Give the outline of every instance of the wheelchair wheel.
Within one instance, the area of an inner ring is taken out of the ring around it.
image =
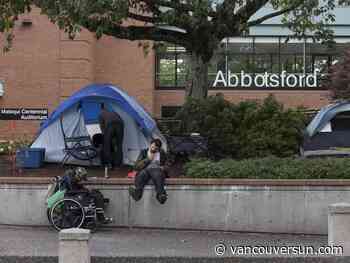
[[[84,222],[85,218],[85,213],[83,208],[81,204],[75,200],[71,199],[64,199],[59,201],[55,204],[51,210],[50,217],[49,221],[56,230],[60,231],[61,229],[74,228],[80,228]]]

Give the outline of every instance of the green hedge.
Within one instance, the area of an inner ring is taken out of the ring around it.
[[[211,156],[217,159],[228,158],[242,159],[264,157],[268,156],[289,157],[298,153],[299,146],[303,138],[303,133],[306,123],[306,116],[301,109],[286,109],[271,95],[261,103],[254,101],[246,101],[236,104],[224,100],[223,96],[213,96],[200,100],[189,98],[177,115],[178,119],[182,120],[183,125],[182,132],[198,132],[209,139],[209,149]]]
[[[214,161],[203,159],[193,159],[185,165],[185,176],[193,178],[236,178],[259,179],[350,179],[350,159],[344,158],[302,159],[267,157],[268,158],[237,160],[227,159],[216,162]]]

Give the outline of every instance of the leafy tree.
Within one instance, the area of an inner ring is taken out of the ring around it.
[[[343,99],[350,100],[350,49],[347,49],[342,57],[342,59],[335,64],[336,65],[331,66],[327,75],[322,82],[322,86],[329,89],[330,91],[331,98],[335,100],[339,100]]]
[[[64,29],[73,37],[80,27],[84,27],[100,36],[104,34],[116,37],[121,39],[153,41],[157,43],[163,41],[183,46],[191,53],[191,65],[192,79],[186,90],[186,95],[198,98],[206,97],[208,86],[208,64],[219,44],[225,37],[241,36],[247,33],[249,28],[277,16],[283,16],[282,22],[294,32],[296,36],[300,37],[312,31],[317,39],[330,39],[332,33],[326,25],[334,21],[333,9],[337,0],[327,0],[322,1],[316,0],[0,0],[0,31],[5,32],[9,43],[12,39],[11,30],[14,26],[14,22],[20,14],[30,10],[31,5],[35,5],[41,8],[43,13],[47,14],[50,19]],[[255,13],[266,5],[270,4],[272,8],[270,13],[257,18],[253,17]],[[132,20],[137,23],[125,23],[126,19]]]

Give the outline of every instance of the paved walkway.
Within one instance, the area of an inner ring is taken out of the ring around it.
[[[318,248],[327,244],[327,236],[284,235],[235,233],[188,231],[162,230],[129,229],[125,228],[105,228],[99,230],[92,235],[91,244],[91,255],[104,257],[113,256],[128,257],[126,256],[149,257],[216,257],[215,252],[215,246],[220,243],[224,243],[228,248],[230,245],[241,246],[245,245],[250,246],[268,245],[283,246],[301,246],[306,245]],[[58,233],[47,227],[16,227],[0,226],[0,255],[17,256],[57,256],[58,252]],[[228,249],[224,256],[231,256]]]

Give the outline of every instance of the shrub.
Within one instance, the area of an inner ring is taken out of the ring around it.
[[[213,96],[201,100],[189,98],[177,116],[183,123],[182,131],[187,133],[190,132],[198,132],[209,139],[209,150],[211,154],[218,158],[230,157],[244,159],[242,158],[262,157],[273,155],[281,157],[291,156],[297,153],[302,137],[306,122],[306,116],[298,109],[284,109],[282,104],[278,103],[271,94],[262,104],[252,101],[247,101],[237,104],[233,104],[227,101],[221,96]]]
[[[335,100],[343,100],[341,99],[350,100],[350,50],[348,47],[342,56],[340,60],[335,65],[331,66],[321,83],[323,87],[329,89],[331,98]]]
[[[0,141],[0,155],[11,155],[15,153],[17,149],[29,146],[31,142],[31,140],[25,137],[23,139],[13,140],[5,141],[7,140]]]
[[[216,162],[204,159],[196,159],[192,160],[185,165],[185,176],[193,178],[236,178],[259,179],[350,179],[350,159],[346,158],[299,159],[292,158],[288,158],[266,157],[268,158],[238,160],[226,159]]]

